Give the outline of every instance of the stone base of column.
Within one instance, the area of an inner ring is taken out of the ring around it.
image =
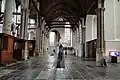
[[[101,49],[97,49],[96,56],[96,66],[101,66],[101,63],[104,57],[103,58],[104,51]]]
[[[81,47],[81,56],[83,59],[84,51],[84,46],[82,42]]]
[[[120,57],[117,57],[117,63],[120,63]]]
[[[28,49],[28,42],[25,42],[25,48],[24,59],[27,60],[29,56]]]
[[[43,51],[40,51],[39,54],[39,56],[43,54]]]
[[[39,54],[39,49],[36,49],[34,55],[34,56],[38,56]]]

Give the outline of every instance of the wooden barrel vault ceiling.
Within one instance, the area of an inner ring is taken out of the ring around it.
[[[79,22],[77,21],[81,19],[79,18],[86,18],[86,15],[89,14],[96,14],[95,11],[95,10],[97,7],[97,0],[35,0],[30,0],[30,13],[31,19],[36,14],[38,10],[37,9],[37,1],[40,3],[40,8],[39,13],[43,18],[44,16],[44,18],[47,23],[51,23],[55,19],[59,17],[61,17],[65,18],[65,20],[69,21],[71,24]]]

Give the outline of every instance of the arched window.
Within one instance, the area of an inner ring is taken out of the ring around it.
[[[59,21],[63,21],[63,18],[59,18]]]
[[[50,32],[49,37],[50,35],[50,40],[49,38],[50,42],[50,46],[54,46],[55,36],[55,32]]]
[[[65,28],[65,39],[66,47],[71,46],[71,37],[72,39],[71,34],[71,29],[69,28]],[[71,23],[67,22],[65,23],[68,24],[64,26],[67,27],[71,27],[71,25],[67,25]]]

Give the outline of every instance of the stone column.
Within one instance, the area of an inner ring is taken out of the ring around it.
[[[28,36],[27,30],[28,26],[29,12],[29,8],[28,10],[29,4],[29,0],[23,0],[21,1],[22,5],[22,6],[21,10],[22,8],[21,13],[22,11],[21,20],[21,30],[20,35],[21,39],[27,40]],[[26,59],[29,57],[28,48],[28,44],[26,40],[25,42],[25,48],[22,54],[24,55],[22,55],[23,59],[27,60]]]
[[[38,48],[39,52],[38,50],[40,56],[42,50],[41,47],[42,47],[41,43],[43,42],[41,40],[42,36],[41,38],[42,34],[41,27],[41,23],[39,21],[39,32],[38,37],[39,35],[38,39],[39,37],[38,41],[39,43],[38,47],[40,48]]]
[[[41,30],[40,41],[40,54],[42,54],[43,48],[43,37],[42,28]]]
[[[76,56],[80,55],[79,54],[79,28],[77,28],[76,33]]]
[[[85,27],[86,26],[82,27],[82,41],[83,53],[82,57],[85,57],[86,51],[85,53],[86,45],[86,28]]]
[[[82,38],[81,36],[82,40],[81,43],[82,41],[81,45],[82,44],[81,46],[82,48],[81,47],[82,51],[81,49],[82,55],[82,57],[85,57],[86,51],[85,53],[86,45],[86,28],[84,24],[84,20],[85,21],[83,17],[82,20],[81,25],[82,33],[81,34]]]
[[[24,0],[20,2],[23,4],[23,5],[21,9],[21,38],[23,39],[27,39],[27,28],[28,24],[29,12],[29,8],[28,10],[29,4],[29,0]]]
[[[45,39],[45,49],[47,53],[48,43],[48,38],[46,34]]]
[[[21,27],[21,39],[27,39],[27,32],[28,20],[29,16],[28,18],[29,14],[29,10],[28,10],[24,8],[22,10],[22,14],[21,18],[22,16],[21,21],[22,21],[21,24],[22,22]]]
[[[39,52],[40,52],[40,55],[42,53],[42,29],[40,28],[40,31],[39,31]],[[40,26],[41,27],[41,26]]]
[[[42,50],[42,30],[41,26],[42,22],[41,24],[42,19],[41,16],[39,16],[40,13],[38,13],[38,20],[39,26],[38,25],[39,29],[39,56],[41,54]]]
[[[43,47],[45,49],[43,49],[45,53],[46,49],[46,36],[44,32],[44,42]]]
[[[37,13],[36,20],[36,29],[37,27],[36,32],[36,43],[35,52],[35,56],[38,56],[40,52],[40,28],[39,23],[40,25],[39,18],[39,13]]]
[[[46,39],[46,35],[45,33],[44,40],[44,50],[46,53],[46,43],[47,43]]]
[[[76,37],[77,42],[77,46],[79,41],[77,40],[79,40],[78,37],[79,39],[78,33],[79,35],[79,30],[77,27],[76,34],[77,39]]]
[[[103,59],[103,55],[105,52],[105,46],[104,33],[104,9],[105,11],[104,4],[104,0],[98,0],[98,9],[96,9],[97,13],[97,44],[96,55],[96,59],[97,65],[101,65],[100,64],[101,59]]]
[[[82,57],[82,31],[81,26],[81,22],[79,20],[79,55],[77,56]]]
[[[40,43],[40,29],[37,24],[36,35],[36,46],[35,50],[36,48],[35,53],[36,56],[39,55],[40,51],[40,45],[39,47]]]
[[[42,41],[41,45],[42,43],[41,50],[42,48],[41,52],[43,55],[44,51],[44,33],[42,33],[42,38],[41,36]]]
[[[75,38],[74,46],[76,55],[77,53],[77,30],[75,30],[75,35],[74,38],[75,36],[74,40]]]
[[[49,38],[48,34],[46,38],[47,40],[47,45],[46,43],[47,51],[48,53],[49,43]]]
[[[12,19],[12,6],[14,5],[13,1],[14,3],[14,0],[6,0],[5,9],[4,14],[4,18],[3,29],[3,33],[5,33],[11,35],[11,31]]]
[[[37,18],[37,24],[36,37],[36,54],[39,55],[40,55],[41,51],[41,33],[42,35],[41,26],[41,16],[40,18],[39,13],[38,11]]]
[[[72,35],[72,45],[75,49],[75,32],[73,32]]]

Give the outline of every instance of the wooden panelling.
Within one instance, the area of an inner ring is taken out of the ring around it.
[[[29,56],[34,56],[35,44],[35,40],[28,40],[28,46]]]
[[[14,59],[19,61],[23,59],[22,56],[23,55],[22,52],[25,48],[25,40],[24,39],[14,38],[14,48],[13,57]]]
[[[87,46],[86,44],[88,54],[88,58],[96,58],[96,39],[88,42],[87,41]]]
[[[11,63],[13,59],[13,45],[14,37],[13,36],[2,33],[0,34],[1,42],[1,63],[6,64],[7,63]]]

